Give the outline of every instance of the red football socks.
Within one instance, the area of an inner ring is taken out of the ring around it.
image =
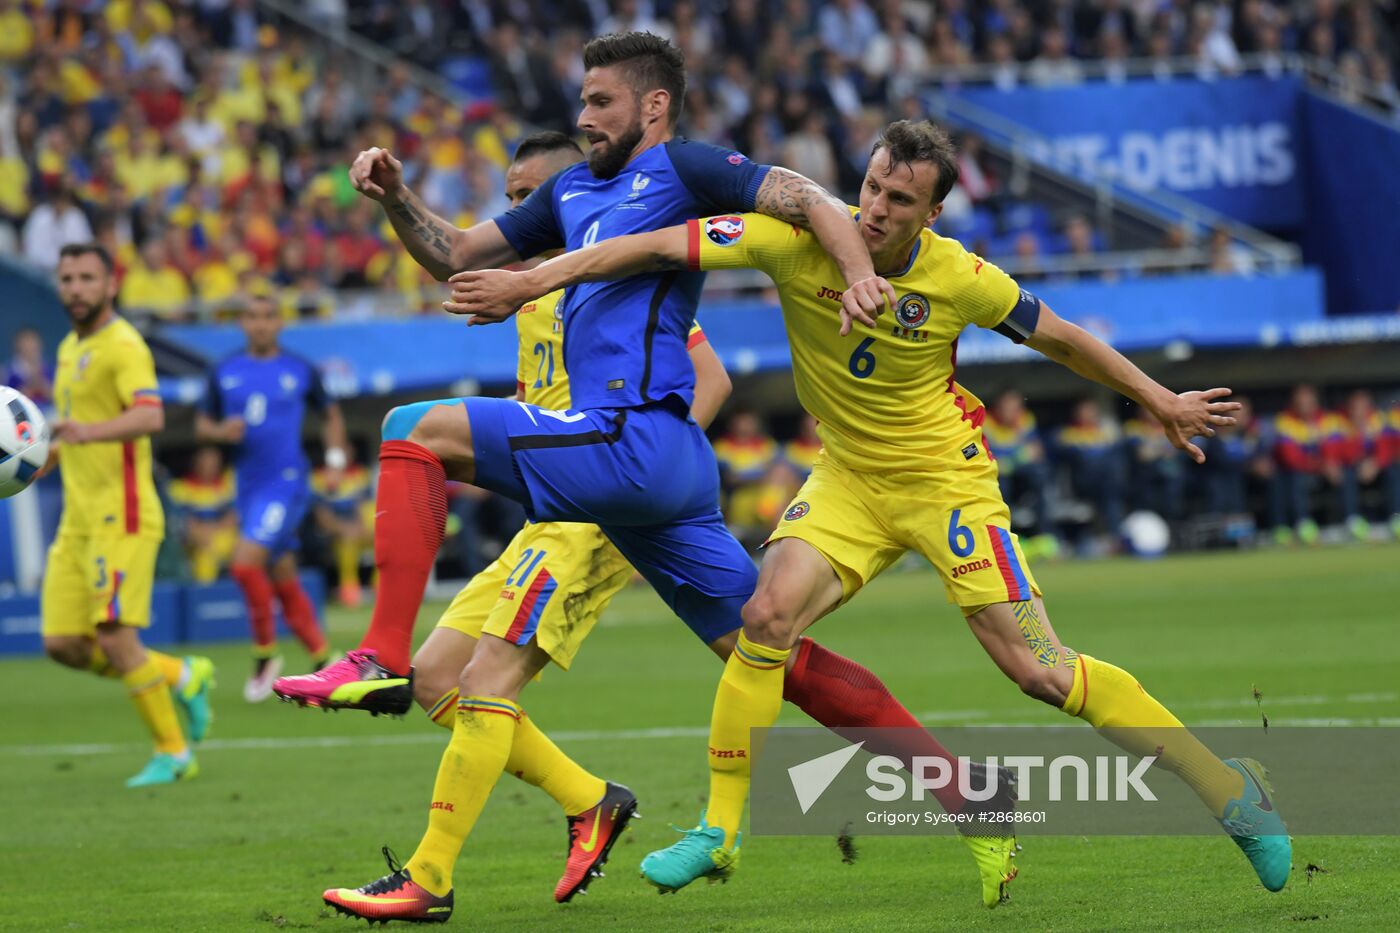
[[[326,649],[326,643],[316,619],[314,608],[299,579],[294,577],[277,581],[274,585],[277,596],[282,606],[283,614],[290,629],[313,658],[323,656]]]
[[[359,647],[375,651],[379,665],[401,675],[409,671],[413,629],[430,573],[443,538],[447,511],[445,470],[440,460],[425,447],[408,441],[384,441],[380,449],[380,475],[376,502],[375,561],[378,572],[378,586],[371,624]]]
[[[952,779],[942,788],[930,790],[947,812],[956,813],[963,807],[964,801],[958,790],[957,761],[889,691],[876,675],[855,661],[835,653],[804,636],[795,650],[796,661],[784,680],[784,699],[793,703],[818,722],[840,734],[849,729],[880,729],[885,731],[864,735],[868,751],[897,758],[911,771],[914,757],[938,758],[948,762]]]
[[[273,587],[266,570],[255,564],[233,564],[230,568],[231,575],[241,588],[248,608],[254,648],[266,649],[275,644],[276,639],[273,615]]]

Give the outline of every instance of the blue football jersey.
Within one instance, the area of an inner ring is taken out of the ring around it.
[[[525,202],[494,220],[508,241],[523,258],[558,248],[576,250],[606,239],[665,228],[699,216],[750,211],[769,166],[757,165],[735,151],[683,139],[674,139],[641,152],[612,179],[595,179],[585,162],[572,165],[548,179]],[[687,336],[694,322],[704,273],[671,270],[609,282],[585,283],[571,288],[565,311],[564,355],[574,409],[638,407],[658,400],[677,399],[688,409],[694,394],[694,371],[687,352]]]
[[[241,352],[222,360],[211,372],[203,406],[207,414],[216,419],[239,415],[246,423],[244,439],[233,454],[239,492],[269,483],[306,481],[309,466],[302,447],[302,427],[308,404],[323,413],[330,403],[315,366],[301,357],[281,350],[276,356],[260,360]]]

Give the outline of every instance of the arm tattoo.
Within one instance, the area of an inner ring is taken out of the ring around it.
[[[755,209],[769,216],[810,229],[809,218],[813,209],[824,202],[844,212],[846,208],[843,202],[806,177],[779,166],[773,166],[768,172],[755,198]]]
[[[441,280],[456,271],[452,266],[452,239],[457,229],[432,213],[414,193],[405,190],[401,199],[386,209],[391,223],[403,244],[416,261]]]
[[[1058,665],[1059,653],[1053,641],[1044,628],[1033,601],[1026,600],[1013,603],[1012,608],[1020,631],[1028,646],[1040,666],[1052,668]]]

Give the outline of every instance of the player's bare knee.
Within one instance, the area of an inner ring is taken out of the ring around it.
[[[414,678],[412,686],[415,702],[425,710],[429,710],[451,690],[457,687],[462,672],[461,668],[453,670],[431,658],[424,658],[421,652],[413,658]]]
[[[87,639],[68,637],[53,637],[44,639],[44,647],[46,655],[58,664],[79,670],[87,670],[91,665],[91,644]]]
[[[1014,678],[1021,691],[1027,695],[1058,708],[1063,706],[1068,696],[1069,685],[1065,682],[1064,669],[1046,667],[1039,665],[1028,665],[1021,668],[1016,674]]]
[[[790,648],[797,638],[797,612],[769,594],[759,591],[745,604],[741,613],[745,636],[755,643],[773,647]]]

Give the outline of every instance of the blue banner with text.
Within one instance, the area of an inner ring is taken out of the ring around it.
[[[1041,155],[1063,170],[1084,178],[1105,177],[1138,191],[1164,191],[1181,195],[1247,224],[1274,229],[1298,227],[1303,222],[1299,118],[1299,80],[1295,77],[1250,76],[1215,80],[1179,79],[1165,82],[1147,79],[1040,88],[1019,87],[1010,92],[988,87],[958,89],[956,97],[1018,124],[1043,138]]]

